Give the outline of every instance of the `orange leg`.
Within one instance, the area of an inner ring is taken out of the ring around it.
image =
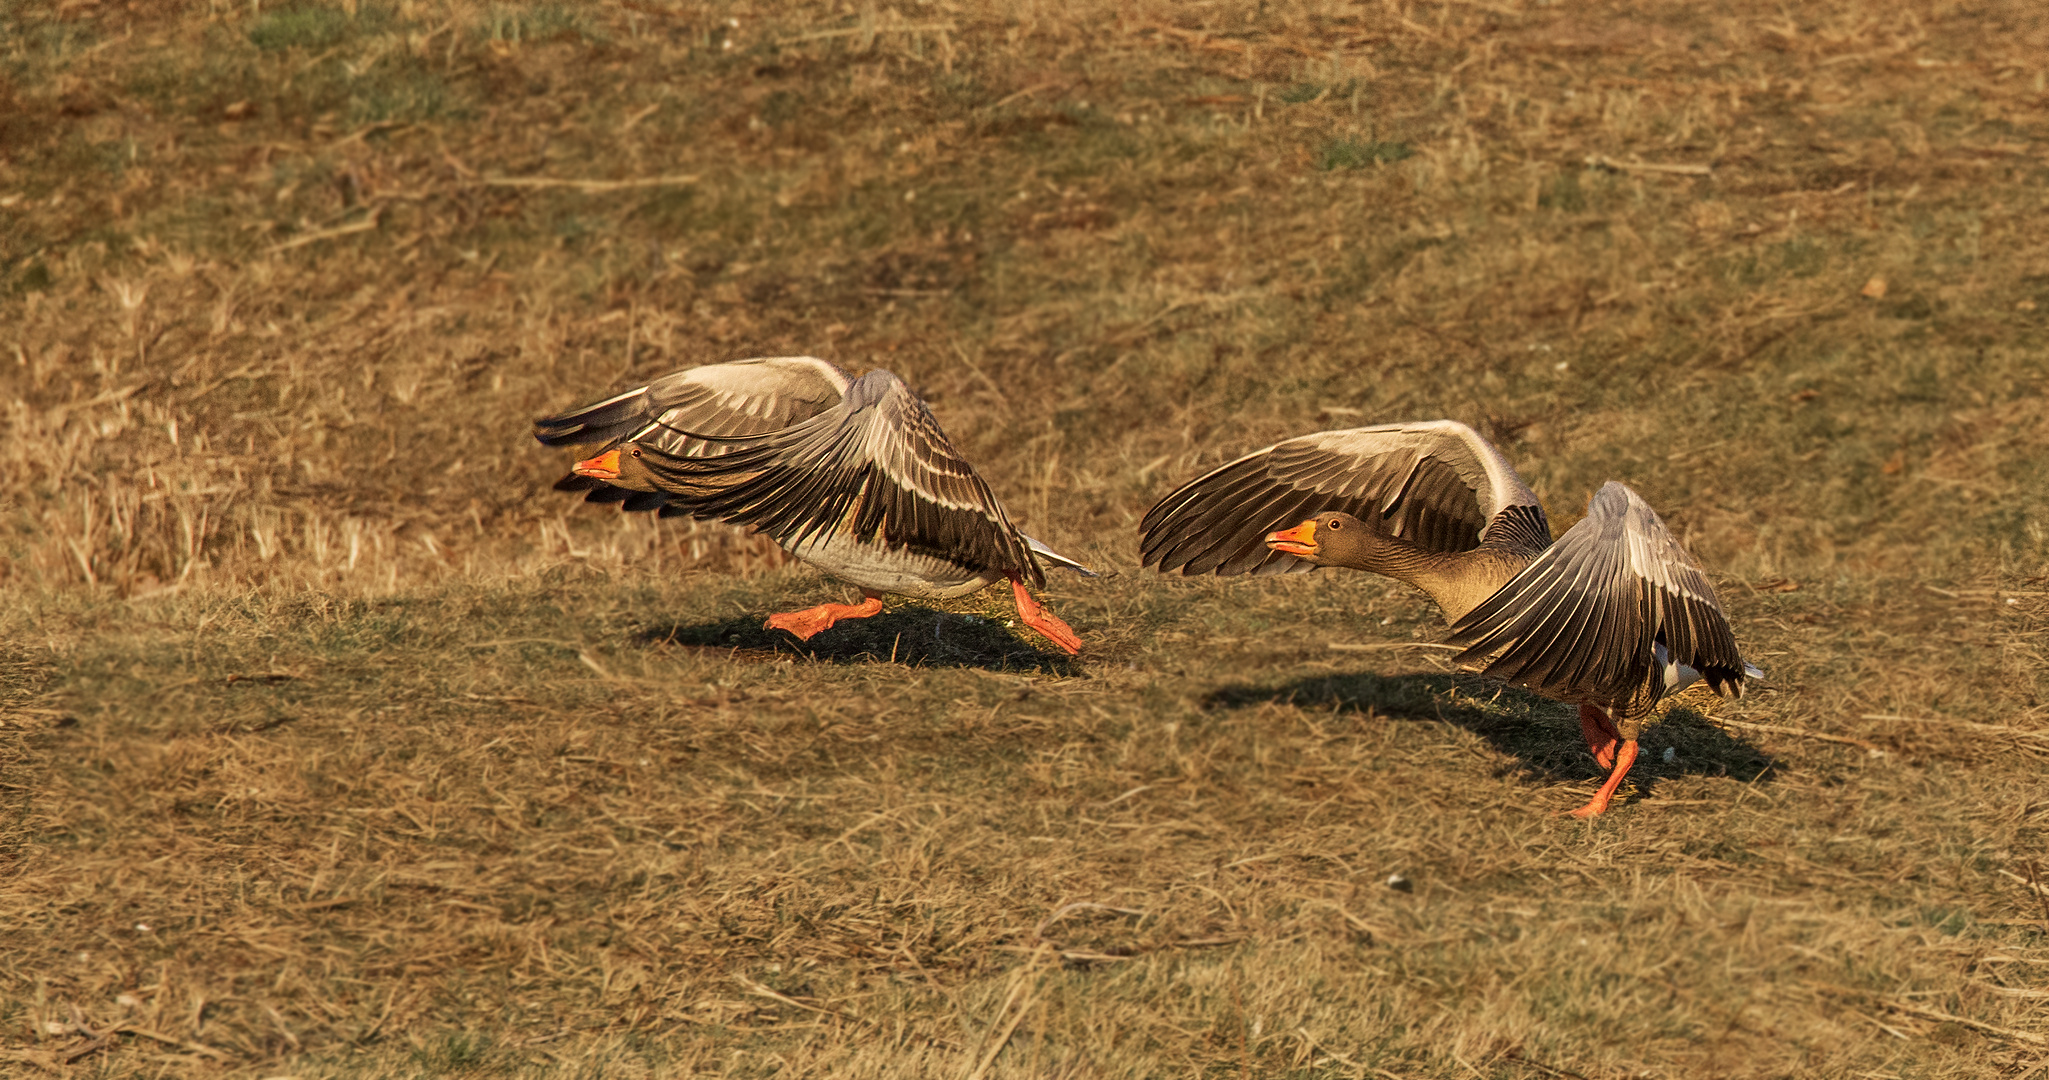
[[[1607,810],[1612,799],[1638,755],[1638,742],[1632,738],[1621,742],[1615,754],[1614,768],[1604,785],[1586,805],[1571,812],[1571,816],[1584,819],[1599,815]]]
[[[864,591],[865,600],[859,605],[826,604],[794,612],[773,614],[765,622],[764,629],[782,629],[805,641],[834,625],[838,620],[871,617],[884,610],[880,595]]]
[[[1605,768],[1611,768],[1614,764],[1614,755],[1621,736],[1609,719],[1605,710],[1598,706],[1582,703],[1579,707],[1581,727],[1589,748],[1598,764]]]
[[[1019,577],[1012,576],[1016,605],[1021,621],[1050,639],[1054,644],[1070,655],[1078,655],[1082,642],[1070,627],[1049,612],[1032,597]]]

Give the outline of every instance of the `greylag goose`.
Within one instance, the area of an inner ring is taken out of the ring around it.
[[[1160,500],[1143,519],[1142,564],[1185,575],[1293,573],[1335,565],[1378,573],[1419,587],[1441,607],[1461,666],[1578,707],[1583,736],[1609,778],[1575,817],[1604,813],[1637,756],[1639,738],[1657,701],[1700,678],[1724,696],[1741,696],[1745,680],[1763,674],[1743,661],[1709,581],[1651,508],[1629,488],[1611,480],[1591,497],[1586,517],[1554,542],[1540,502],[1498,449],[1465,424],[1442,420],[1313,433],[1258,450],[1187,483]]]
[[[770,616],[765,624],[807,640],[840,621],[879,614],[885,593],[940,600],[967,595],[1008,577],[1020,619],[1071,655],[1080,652],[1080,638],[1032,597],[1026,583],[1043,586],[1046,564],[1093,576],[1092,571],[1017,530],[981,477],[955,449],[921,399],[893,374],[876,369],[855,380],[826,362],[807,359],[712,364],[748,374],[691,369],[576,412],[536,422],[536,434],[543,442],[608,444],[602,452],[575,465],[573,477],[625,493],[624,506],[754,526],[802,560],[861,589],[861,605],[830,604]],[[838,381],[840,390],[826,407],[814,408],[820,389]]]

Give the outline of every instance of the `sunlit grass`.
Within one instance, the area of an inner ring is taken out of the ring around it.
[[[1227,6],[880,8],[371,2],[0,8],[0,583],[1,1056],[28,1067],[271,1075],[688,1074],[1088,1076],[1999,1075],[2032,1067],[2044,938],[2025,873],[2049,843],[2038,814],[2049,413],[2044,403],[2039,44],[1998,10]],[[1553,819],[1599,779],[1566,709],[1443,669],[1434,614],[1402,588],[1355,576],[1169,583],[1133,567],[1137,515],[1181,478],[1277,437],[1322,428],[1446,415],[1497,440],[1564,528],[1606,479],[1642,492],[1705,565],[1768,684],[1739,704],[1686,699],[1657,727],[1619,813],[1587,826]],[[1003,595],[892,609],[799,650],[760,619],[839,595],[758,537],[584,506],[547,489],[566,462],[527,437],[530,419],[690,363],[799,352],[906,376],[1026,528],[1112,575],[1052,581],[1049,602],[1089,643],[1074,663],[1018,634]]]

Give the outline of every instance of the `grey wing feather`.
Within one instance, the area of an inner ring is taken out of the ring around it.
[[[1142,520],[1141,564],[1184,575],[1301,572],[1315,568],[1304,560],[1267,549],[1263,537],[1321,512],[1344,511],[1432,551],[1451,553],[1476,548],[1505,511],[1520,507],[1516,527],[1538,533],[1528,538],[1534,551],[1550,540],[1538,500],[1496,448],[1465,424],[1444,420],[1320,432],[1285,441],[1238,459],[1188,483],[1161,499]]]
[[[838,404],[852,381],[846,372],[829,362],[809,357],[770,357],[704,365],[672,373],[643,386],[576,410],[535,421],[534,436],[545,445],[595,445],[606,451],[631,440],[679,456],[699,457],[724,452],[722,440],[766,434],[810,418]],[[626,510],[660,509],[663,516],[677,516],[665,498],[627,499],[606,494],[617,489],[603,481],[571,474],[555,482],[555,490],[589,492],[586,502],[621,502]]]
[[[535,421],[534,436],[546,445],[611,445],[630,440],[646,444],[658,441],[671,452],[684,452],[678,436],[694,433],[714,438],[734,438],[764,434],[812,417],[838,404],[851,382],[847,373],[827,361],[809,357],[773,357],[709,364],[672,373],[640,387],[582,408]]]
[[[1464,647],[1456,661],[1485,674],[1560,700],[1587,702],[1635,715],[1645,712],[1668,690],[1667,665],[1674,662],[1695,670],[1719,693],[1740,695],[1747,671],[1709,581],[1648,505],[1624,485],[1610,481],[1590,500],[1588,515],[1487,600],[1454,624],[1446,643]]]
[[[921,400],[893,374],[877,370],[856,379],[839,407],[772,434],[731,441],[724,454],[691,459],[650,446],[640,446],[642,462],[661,490],[693,515],[753,526],[788,547],[829,532],[947,559],[964,566],[1016,574],[1043,585],[1043,572],[1027,541],[1009,520],[985,482],[952,445]]]

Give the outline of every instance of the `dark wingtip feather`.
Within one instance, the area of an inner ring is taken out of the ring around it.
[[[553,446],[568,445],[574,441],[574,436],[582,431],[582,425],[567,426],[555,423],[550,419],[536,420],[533,426],[533,435],[542,445]]]
[[[607,442],[624,435],[626,430],[648,419],[645,410],[648,387],[640,387],[575,410],[537,419],[533,426],[534,437],[543,444],[552,446]]]
[[[534,437],[543,445],[556,446],[599,443],[607,440],[604,432],[598,429],[606,425],[593,422],[592,409],[536,419],[532,429]]]

